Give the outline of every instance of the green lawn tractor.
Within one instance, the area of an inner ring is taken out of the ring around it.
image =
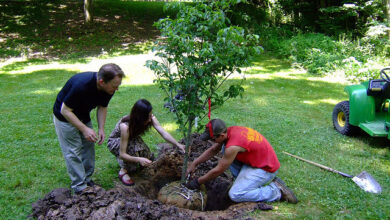
[[[390,97],[390,79],[386,72],[390,70],[390,68],[385,68],[380,71],[380,79],[370,80],[357,85],[346,86],[344,90],[346,91],[349,96],[349,101],[342,101],[335,106],[332,116],[335,129],[340,133],[344,135],[351,135],[356,133],[360,128],[371,136],[376,137],[386,137],[390,139],[389,129],[390,127],[390,113],[389,109]]]

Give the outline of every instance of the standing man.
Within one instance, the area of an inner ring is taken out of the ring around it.
[[[76,194],[80,193],[88,186],[95,185],[91,178],[94,171],[95,163],[95,154],[94,143],[102,144],[105,138],[104,128],[107,112],[107,108],[109,101],[121,84],[124,74],[121,68],[115,64],[105,64],[100,68],[99,72],[85,72],[74,75],[68,80],[57,96],[53,109],[53,119],[56,131],[71,181],[71,187]],[[97,116],[98,132],[97,135],[93,129],[90,116],[90,112],[97,107]]]
[[[197,165],[210,159],[222,149],[223,156],[219,161],[217,166],[204,175],[187,183],[187,187],[191,189],[199,188],[199,185],[204,183],[217,177],[225,171],[229,167],[232,174],[235,180],[229,192],[229,196],[233,202],[270,202],[282,200],[292,203],[297,203],[298,201],[294,194],[285,184],[280,178],[276,177],[280,164],[274,150],[265,137],[258,132],[250,128],[238,126],[226,127],[225,123],[219,119],[212,119],[206,126],[206,130],[201,136],[202,140],[212,139],[215,143],[195,160],[188,168],[187,173],[191,173],[195,171]]]

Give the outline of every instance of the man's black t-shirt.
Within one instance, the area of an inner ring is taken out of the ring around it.
[[[91,110],[98,106],[107,107],[112,95],[105,92],[97,89],[97,72],[84,72],[75,75],[70,78],[58,94],[53,108],[53,113],[60,121],[67,122],[67,121],[61,113],[61,109],[62,103],[65,103],[69,108],[73,109],[73,113],[78,117],[78,119],[84,123],[91,121],[90,116]]]

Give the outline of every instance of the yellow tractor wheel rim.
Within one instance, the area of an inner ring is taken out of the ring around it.
[[[340,127],[344,127],[346,123],[345,115],[344,112],[339,112],[337,116],[337,121]]]

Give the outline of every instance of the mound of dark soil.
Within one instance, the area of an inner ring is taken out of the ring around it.
[[[205,184],[207,191],[207,202],[205,211],[197,211],[180,208],[170,205],[166,205],[157,200],[157,195],[161,187],[169,183],[180,179],[183,157],[182,153],[172,150],[167,144],[161,144],[158,159],[135,176],[136,185],[131,187],[125,186],[119,183],[112,189],[106,190],[98,186],[91,187],[84,191],[79,195],[72,195],[69,189],[61,188],[55,189],[49,193],[42,199],[32,204],[32,213],[30,217],[41,219],[156,219],[242,219],[248,211],[252,211],[258,208],[265,209],[269,209],[273,207],[265,204],[247,203],[234,204],[229,198],[227,193],[232,181],[231,175],[227,172],[214,180]],[[190,161],[197,157],[206,149],[211,145],[211,143],[201,141],[198,134],[194,134],[190,157]],[[216,165],[218,161],[218,156],[199,166],[195,174],[197,176],[201,176]]]

